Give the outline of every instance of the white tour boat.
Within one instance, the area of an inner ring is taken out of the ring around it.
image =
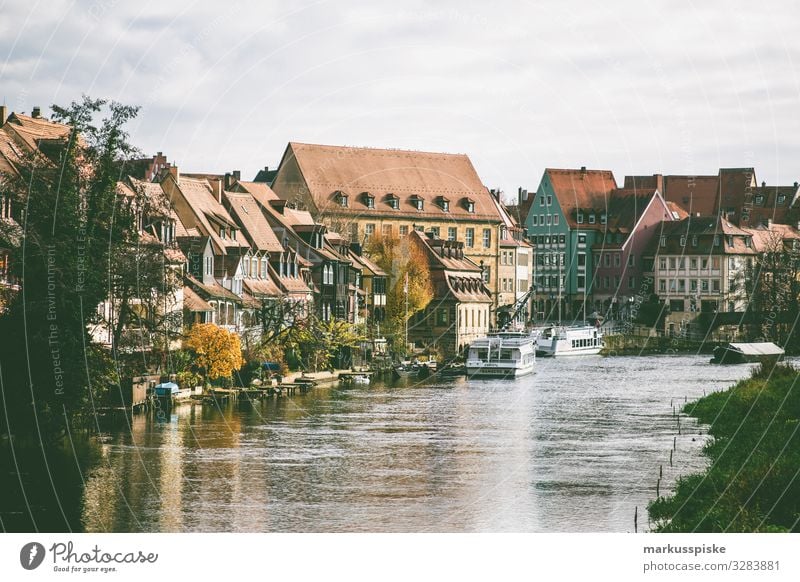
[[[512,378],[522,376],[533,372],[535,363],[536,349],[536,336],[527,332],[509,332],[501,331],[473,341],[469,348],[466,363],[466,375],[471,378],[488,377],[503,377]]]
[[[561,356],[590,355],[599,353],[603,347],[603,334],[598,327],[590,325],[578,325],[574,326],[551,326],[542,328],[538,337],[536,354],[544,357]]]

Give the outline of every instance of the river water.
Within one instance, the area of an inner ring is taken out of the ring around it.
[[[515,381],[467,381],[463,378],[380,384],[347,388],[320,387],[304,395],[255,403],[234,403],[221,409],[207,405],[182,404],[162,419],[142,414],[134,417],[131,426],[117,426],[102,435],[98,457],[85,477],[78,527],[89,531],[309,531],[336,532],[431,531],[632,532],[634,511],[638,507],[640,531],[647,528],[646,504],[654,498],[660,464],[663,468],[662,495],[679,475],[703,470],[704,428],[684,416],[679,436],[673,410],[709,391],[723,389],[749,373],[750,366],[711,366],[706,356],[604,357],[540,360],[535,374]],[[668,464],[674,436],[678,438],[672,469]]]

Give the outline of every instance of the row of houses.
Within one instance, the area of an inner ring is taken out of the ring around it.
[[[748,296],[745,281],[757,258],[777,245],[798,248],[798,183],[788,186],[757,185],[754,168],[720,169],[716,176],[626,176],[621,188],[610,170],[580,169],[546,169],[535,194],[521,190],[511,212],[523,221],[536,255],[534,311],[539,318],[554,318],[558,312],[571,319],[585,319],[589,313],[614,318],[634,318],[642,302],[656,295],[672,316],[665,324],[672,331],[678,321],[687,326],[697,313],[720,312],[741,313],[747,308]]]
[[[288,143],[277,169],[264,168],[249,182],[236,171],[220,174],[182,172],[162,154],[126,163],[117,189],[122,198],[146,200],[138,213],[141,242],[163,247],[164,266],[181,279],[180,290],[163,303],[163,312],[175,313],[175,338],[187,324],[210,321],[255,339],[267,323],[287,323],[314,311],[322,320],[338,319],[365,326],[374,337],[386,316],[387,291],[397,282],[395,274],[381,269],[364,251],[372,237],[411,238],[424,249],[435,290],[433,301],[409,323],[409,341],[420,347],[436,346],[453,353],[497,325],[512,311],[520,321],[553,319],[632,318],[641,302],[655,295],[674,313],[739,312],[747,300],[743,275],[771,240],[800,241],[794,225],[799,186],[759,187],[753,168],[723,169],[710,176],[626,176],[621,187],[610,170],[546,169],[535,192],[519,189],[517,203],[505,206],[500,190],[486,188],[467,155],[400,150]],[[45,147],[67,135],[69,128],[43,118],[37,108],[29,117],[2,109],[0,119],[0,171],[12,173],[22,151]],[[109,343],[117,304],[113,297],[97,308],[100,316],[94,335],[98,341]],[[5,279],[10,241],[0,241],[0,277],[7,286],[15,283]],[[1,220],[15,221],[15,210],[4,196]]]

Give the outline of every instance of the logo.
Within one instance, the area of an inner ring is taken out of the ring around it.
[[[20,552],[20,562],[23,568],[27,570],[33,570],[40,566],[45,557],[45,549],[42,544],[35,542],[30,542],[23,546]]]

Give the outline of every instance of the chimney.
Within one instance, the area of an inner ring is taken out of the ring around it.
[[[228,173],[224,173],[224,188],[225,190],[229,190],[232,184],[232,174]]]
[[[661,195],[665,197],[664,188],[664,182],[663,175],[661,174],[654,174],[656,186],[656,188]]]
[[[174,161],[169,167],[169,172],[174,178],[176,182],[180,182],[180,173],[177,165]]]
[[[527,190],[522,188],[523,187],[519,187],[518,190],[518,202],[521,206],[522,203],[527,201],[528,197],[528,192]]]
[[[586,166],[581,166],[581,179],[583,179],[587,173]]]
[[[30,115],[34,118],[40,118],[41,116],[41,108],[38,106],[34,106],[32,109],[32,115]]]
[[[0,105],[0,127],[2,127],[5,123],[8,116],[8,109],[6,105]]]
[[[766,186],[766,182],[764,181],[762,181],[762,188],[765,188]]]
[[[235,181],[239,181],[241,178],[241,171],[239,170],[235,170],[232,172],[233,178]]]
[[[794,188],[797,189],[800,184],[799,185],[797,181],[795,181],[794,184]]]

